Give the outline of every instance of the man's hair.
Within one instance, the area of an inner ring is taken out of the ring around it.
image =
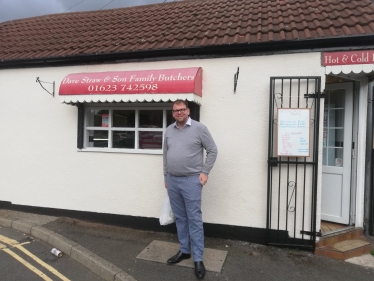
[[[186,100],[181,100],[179,99],[174,101],[172,106],[174,106],[176,104],[181,104],[181,103],[185,104],[186,108],[188,108],[188,101]]]

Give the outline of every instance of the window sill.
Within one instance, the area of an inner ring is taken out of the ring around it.
[[[77,149],[78,152],[95,152],[114,153],[134,154],[145,154],[162,155],[163,153],[164,152],[160,149],[156,150],[148,149],[122,149],[110,148],[112,149],[104,148],[84,148],[82,149]]]

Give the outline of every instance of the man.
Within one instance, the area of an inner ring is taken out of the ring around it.
[[[165,186],[168,190],[172,210],[175,216],[179,242],[180,242],[180,249],[176,255],[167,260],[167,264],[175,264],[185,259],[189,259],[192,251],[195,267],[195,273],[197,277],[202,279],[205,274],[205,268],[203,262],[204,240],[204,236],[201,206],[202,187],[208,182],[208,175],[214,164],[217,156],[217,148],[213,139],[206,126],[194,120],[189,117],[190,112],[187,101],[177,100],[173,103],[172,112],[175,122],[166,128],[163,150],[163,160],[164,168]],[[206,152],[206,159],[204,163],[204,148]]]

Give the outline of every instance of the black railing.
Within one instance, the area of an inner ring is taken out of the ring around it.
[[[321,93],[321,77],[270,77],[269,119],[268,169],[267,212],[267,244],[283,246],[304,248],[314,250],[316,237],[316,215],[317,197],[319,141],[320,105]],[[295,109],[310,109],[309,135],[310,133],[308,156],[280,155],[277,149],[278,141],[278,112],[280,108]]]

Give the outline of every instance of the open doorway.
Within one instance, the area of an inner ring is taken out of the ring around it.
[[[354,149],[352,140],[353,122],[353,107],[354,101],[353,97],[354,87],[354,82],[338,83],[326,84],[325,92],[327,93],[324,104],[323,125],[322,181],[322,189],[321,220],[346,225],[350,225],[351,197],[351,193],[352,149]]]

